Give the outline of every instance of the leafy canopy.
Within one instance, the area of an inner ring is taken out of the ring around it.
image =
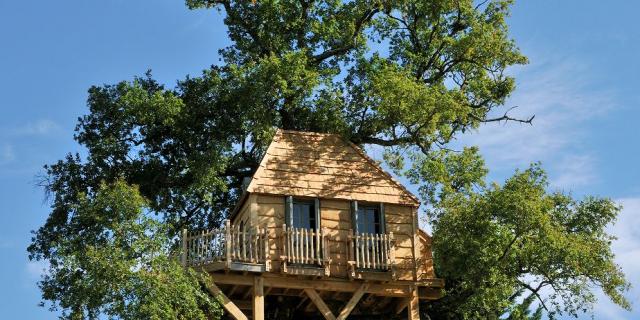
[[[140,289],[171,273],[171,280],[156,290],[158,295],[175,287],[188,296],[194,317],[217,314],[209,296],[202,294],[193,273],[180,273],[166,256],[175,246],[174,236],[183,228],[204,228],[218,225],[237,201],[242,179],[253,174],[276,128],[339,133],[354,143],[383,146],[387,151],[385,159],[400,172],[404,172],[404,161],[410,160],[407,175],[422,187],[424,198],[442,214],[432,220],[438,236],[447,237],[444,231],[455,201],[437,195],[465,193],[468,200],[489,196],[487,192],[474,195],[486,170],[475,161],[481,159],[473,149],[459,154],[448,149],[455,136],[492,121],[522,121],[498,111],[515,87],[513,78],[504,73],[510,66],[527,63],[509,36],[506,22],[511,0],[477,1],[468,0],[400,1],[278,1],[186,0],[190,9],[213,8],[223,11],[232,45],[220,50],[222,62],[203,71],[201,75],[180,80],[175,88],[166,88],[148,75],[115,84],[89,88],[88,114],[79,118],[74,139],[86,150],[86,158],[74,153],[45,168],[42,184],[51,198],[51,211],[45,224],[35,232],[29,249],[31,259],[50,261],[49,275],[41,282],[44,299],[65,310],[65,317],[95,317],[99,312],[122,318],[134,318],[138,309],[153,314],[185,309],[186,305],[170,299],[165,306],[140,296]],[[463,304],[476,299],[481,306],[506,308],[514,304],[495,294],[493,301],[475,292],[470,296],[459,296]],[[121,208],[103,199],[111,188],[129,188],[130,207]],[[89,260],[93,253],[112,259],[113,270]],[[438,264],[442,276],[467,280],[464,275],[450,274],[445,264]],[[447,253],[465,260],[466,250],[451,248]],[[134,228],[140,233],[119,235],[116,228]],[[134,212],[144,213],[145,220],[124,219]],[[122,219],[115,226],[108,216],[119,211]],[[607,263],[613,263],[610,253],[598,256]],[[99,289],[86,285],[93,282],[105,284]],[[122,289],[133,283],[142,283],[136,289]],[[608,293],[616,300],[616,285]],[[619,273],[606,273],[612,279],[618,279]],[[594,214],[609,207],[593,207]],[[520,292],[516,284],[506,291]],[[463,239],[474,239],[469,235],[460,235]]]
[[[120,180],[110,184],[101,184],[92,197],[82,194],[78,195],[79,201],[70,208],[72,216],[65,227],[68,234],[53,245],[54,249],[48,260],[50,267],[40,284],[46,300],[58,301],[64,319],[98,319],[101,314],[113,318],[136,319],[199,319],[204,320],[221,315],[221,309],[216,299],[201,289],[208,279],[191,270],[185,270],[178,261],[170,256],[165,227],[161,223],[145,214],[147,201],[140,195],[137,189]]]

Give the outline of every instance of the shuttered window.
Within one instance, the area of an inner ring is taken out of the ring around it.
[[[293,227],[298,228],[313,229],[317,230],[320,224],[319,199],[309,200],[311,199],[298,199],[290,196],[286,198],[286,209],[285,216],[287,225]]]
[[[380,234],[385,233],[385,227],[384,206],[382,203],[378,204],[369,204],[359,203],[356,201],[352,201],[352,218],[356,233]]]

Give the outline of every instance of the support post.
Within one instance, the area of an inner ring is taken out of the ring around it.
[[[230,220],[226,219],[228,220],[225,220],[225,233],[226,231],[225,238],[225,244],[226,262],[226,266],[227,270],[230,266],[231,262],[232,239],[231,234],[231,229]]]
[[[316,291],[315,289],[309,288],[305,288],[304,290],[307,295],[316,306],[326,320],[334,320],[336,319],[332,312],[320,296]]]
[[[262,276],[254,276],[253,297],[253,320],[264,320],[264,280]]]
[[[212,281],[208,288],[209,292],[214,296],[218,298],[226,311],[234,318],[237,320],[248,320],[247,316],[221,291]]]
[[[265,271],[268,272],[271,270],[271,266],[269,236],[269,230],[266,226],[264,229],[262,229],[264,240],[264,255]]]
[[[411,320],[420,320],[419,305],[419,301],[418,288],[415,286],[411,286],[410,289],[410,294],[408,308],[408,319]]]
[[[340,313],[337,318],[337,320],[344,320],[349,316],[351,312],[355,307],[365,293],[368,288],[368,284],[364,283],[360,287],[353,295],[352,297],[345,306]],[[415,319],[409,319],[412,320],[417,320]]]
[[[181,264],[185,267],[187,266],[188,252],[188,243],[187,239],[188,235],[188,231],[185,227],[182,231],[182,240],[181,238],[182,243],[182,247]]]

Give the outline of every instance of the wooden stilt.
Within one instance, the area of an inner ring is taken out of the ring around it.
[[[218,287],[212,282],[208,289],[210,293],[218,298],[226,311],[234,318],[237,320],[249,320],[246,316]]]
[[[399,314],[406,309],[409,304],[410,300],[410,298],[401,298],[399,302],[396,305],[395,310],[395,314]]]
[[[420,320],[419,309],[419,303],[418,288],[412,285],[411,290],[411,294],[409,298],[408,311],[408,319],[411,320]]]
[[[337,318],[337,320],[344,320],[348,317],[351,312],[355,307],[365,293],[368,287],[368,283],[367,285],[366,283],[361,285],[359,289],[354,293],[352,297],[345,306],[340,313]]]
[[[253,320],[264,320],[264,279],[260,276],[254,277],[253,296]]]
[[[334,320],[336,319],[332,312],[317,292],[316,290],[309,288],[304,289],[304,290],[307,295],[316,306],[323,316],[328,320]]]

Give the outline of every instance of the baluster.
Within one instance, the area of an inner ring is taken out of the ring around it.
[[[316,261],[318,265],[321,265],[321,260],[320,247],[321,249],[320,241],[321,237],[320,236],[320,231],[319,227],[316,231]]]
[[[315,229],[310,229],[310,235],[309,239],[310,243],[310,252],[311,250],[310,263],[312,264],[316,262],[316,243],[315,239],[316,237],[316,233]]]
[[[300,248],[299,243],[299,237],[298,232],[300,231],[296,228],[292,228],[293,232],[293,239],[292,243],[294,252],[294,258],[293,263],[298,263],[299,251]]]
[[[242,246],[240,236],[240,231],[239,226],[236,226],[235,229],[235,234],[236,242],[235,240],[236,250],[236,260],[240,260],[241,258],[241,248]]]
[[[387,253],[387,235],[385,234],[383,234],[382,239],[383,237],[382,244],[382,257],[381,255],[382,261],[382,268],[386,270],[388,268]]]
[[[378,234],[374,234],[373,251],[373,267],[375,270],[377,266],[378,254],[378,241],[379,239]]]
[[[367,234],[365,235],[366,239],[365,243],[366,249],[365,251],[366,259],[365,258],[366,263],[365,268],[370,268],[371,266],[370,256],[371,256],[370,250],[371,240],[371,234]]]
[[[360,235],[356,233],[355,237],[356,243],[355,247],[356,261],[356,265],[359,269],[361,266],[361,256],[360,251],[361,253],[360,246]]]
[[[297,250],[298,248],[297,257],[297,263],[302,263],[302,230],[303,229],[299,228],[297,230]]]
[[[304,231],[304,263],[309,263],[309,255],[310,257],[309,250],[309,229],[305,228]]]
[[[298,251],[298,263],[303,263],[303,247],[302,245],[303,241],[302,228],[298,228]]]
[[[289,250],[288,253],[288,262],[293,263],[294,250],[293,245],[293,237],[292,228],[288,228],[287,233]]]

